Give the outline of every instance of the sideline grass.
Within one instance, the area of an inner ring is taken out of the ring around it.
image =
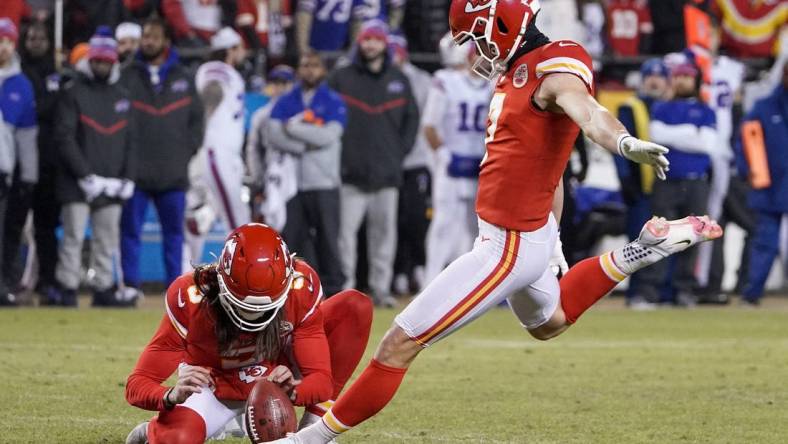
[[[425,352],[414,365],[397,397],[382,414],[342,438],[343,443],[471,443],[788,443],[788,307],[785,302],[772,300],[763,310],[743,310],[734,308],[636,313],[621,309],[619,301],[607,301],[590,312],[564,336],[544,344],[524,335],[507,309],[494,310],[465,330]],[[3,379],[0,395],[0,443],[122,443],[128,430],[151,414],[127,406],[123,397],[123,384],[141,349],[152,334],[161,317],[160,299],[152,298],[139,311],[25,309],[0,311],[0,373]],[[371,349],[393,319],[394,311],[377,311]]]

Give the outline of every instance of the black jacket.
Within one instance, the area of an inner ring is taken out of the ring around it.
[[[47,54],[42,57],[35,58],[22,54],[22,70],[30,80],[34,88],[39,129],[38,136],[40,180],[46,174],[51,174],[57,164],[57,150],[54,138],[54,129],[58,96],[60,87],[60,76],[57,72],[54,63],[52,54]]]
[[[66,84],[59,98],[55,124],[55,139],[58,149],[60,163],[57,168],[56,194],[61,203],[85,202],[85,196],[78,184],[79,179],[92,174],[109,178],[124,178],[135,180],[135,158],[133,136],[134,121],[130,109],[131,104],[127,90],[117,83],[96,82],[87,75],[79,73],[73,80]],[[118,199],[111,199],[102,195],[91,203],[98,206],[110,203],[120,203]]]
[[[384,68],[379,74],[371,73],[357,56],[353,64],[336,70],[329,79],[329,86],[341,95],[348,109],[348,121],[343,137],[341,173],[343,182],[370,191],[388,187],[399,187],[402,180],[402,165],[404,158],[414,145],[419,125],[419,112],[408,78],[387,60]]]
[[[203,136],[203,118],[202,107],[195,89],[192,75],[180,64],[176,53],[171,49],[168,59],[159,69],[160,84],[156,86],[152,83],[147,64],[138,59],[122,71],[121,83],[129,90],[134,118],[138,125],[137,144],[138,166],[136,184],[139,189],[154,192],[176,190],[185,190],[189,187],[188,174],[188,163],[200,146]]]

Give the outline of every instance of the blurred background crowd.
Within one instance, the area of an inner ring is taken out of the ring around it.
[[[146,291],[158,291],[194,264],[213,261],[231,227],[258,220],[281,231],[290,248],[316,267],[327,295],[352,286],[369,291],[378,305],[393,306],[397,296],[415,293],[453,259],[471,248],[476,232],[473,204],[493,86],[472,75],[473,49],[456,47],[446,35],[449,0],[3,0],[0,6],[0,305],[34,304],[75,307],[80,288],[91,293],[93,306],[134,307]],[[656,182],[651,171],[609,155],[581,136],[565,177],[566,195],[561,234],[565,256],[570,265],[608,244],[633,238],[650,215],[710,214],[728,227],[725,239],[634,275],[624,286],[629,307],[636,309],[728,302],[730,293],[740,295],[743,306],[756,306],[767,288],[781,288],[786,268],[772,265],[787,248],[788,182],[788,2],[781,0],[544,0],[536,25],[553,40],[570,39],[582,43],[593,57],[599,101],[617,115],[633,135],[671,147],[669,179]]]

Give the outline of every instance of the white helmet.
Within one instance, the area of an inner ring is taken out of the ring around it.
[[[472,45],[471,45],[466,42],[459,46],[455,41],[450,31],[439,41],[439,50],[442,64],[446,67],[450,67],[465,66],[469,64],[469,58],[473,49]]]

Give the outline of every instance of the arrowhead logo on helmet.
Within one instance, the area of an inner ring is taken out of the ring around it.
[[[449,12],[449,24],[454,39],[459,44],[469,41],[473,41],[479,56],[472,69],[481,77],[491,80],[506,69],[508,63],[521,45],[525,43],[524,38],[526,29],[533,21],[540,8],[539,0],[452,0]]]
[[[478,12],[482,10],[490,8],[492,5],[491,0],[467,0],[467,3],[465,7],[465,13],[471,13]]]
[[[221,265],[223,270],[225,274],[230,275],[232,271],[232,266],[235,253],[237,246],[237,239],[233,238],[229,238],[226,242],[222,252],[221,259]]]

